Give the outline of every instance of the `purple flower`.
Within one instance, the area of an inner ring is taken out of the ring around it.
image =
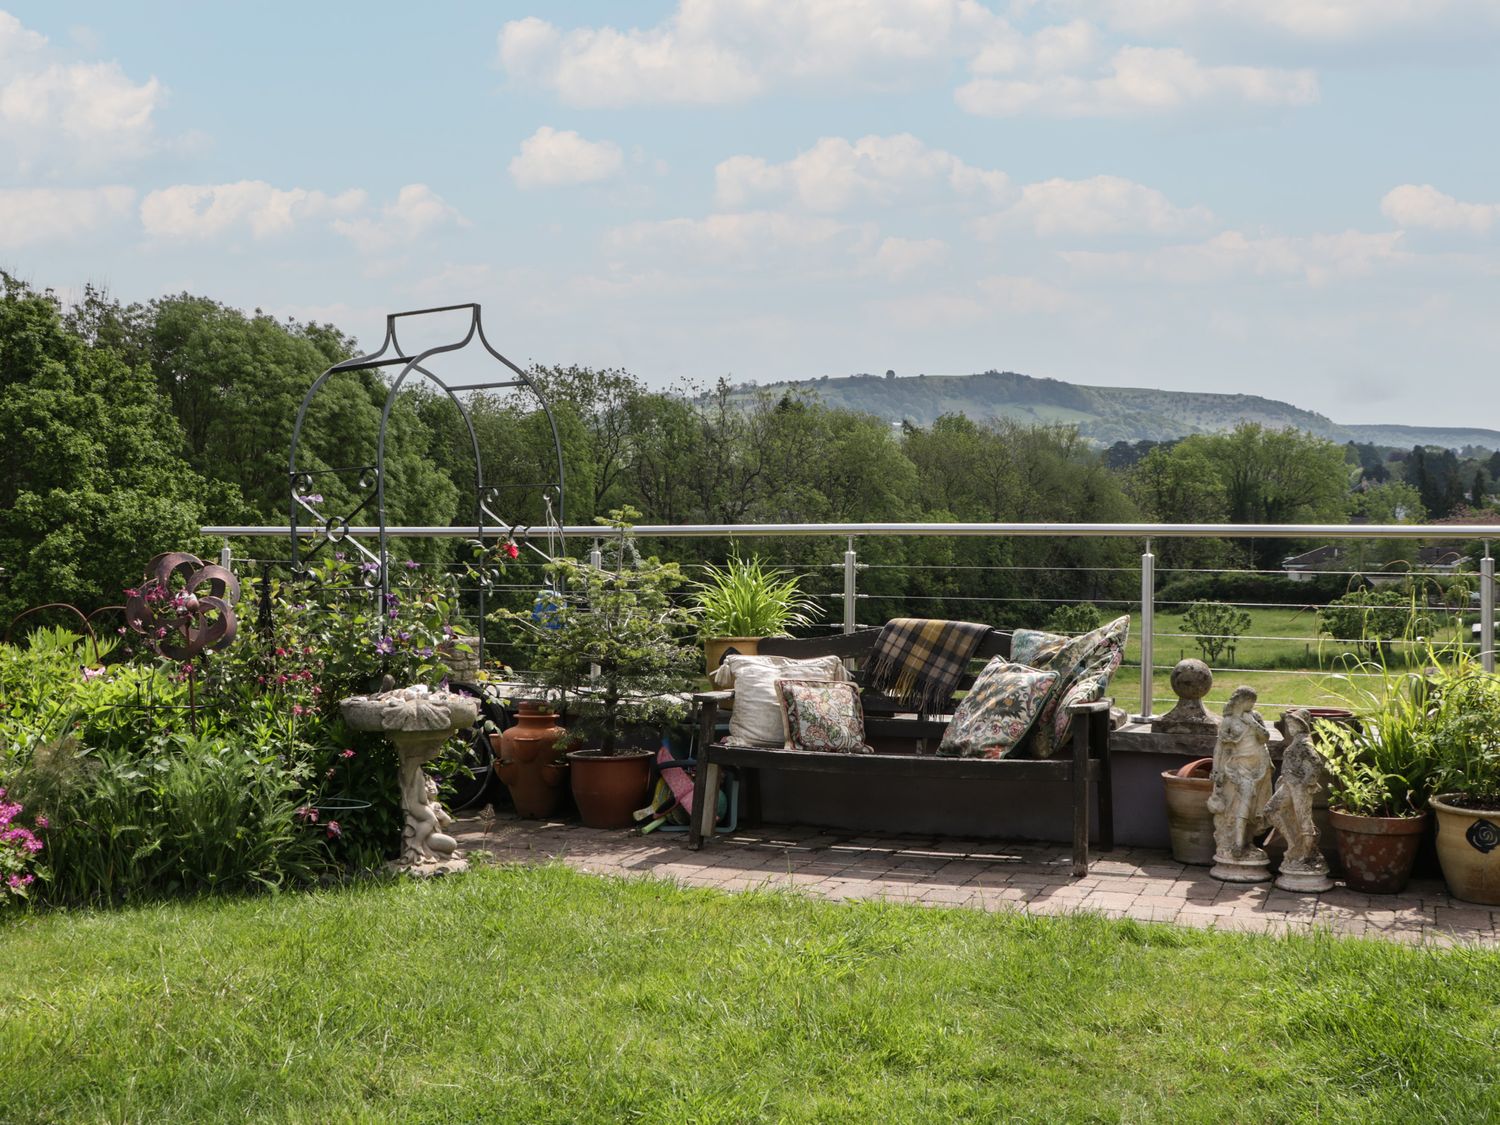
[[[360,569],[361,573],[371,574],[378,573],[380,569],[380,565],[378,562],[370,561],[361,564]]]
[[[414,560],[406,560],[404,564],[405,568],[409,570],[417,570],[421,564]]]
[[[389,636],[383,636],[376,641],[375,647],[377,652],[384,655],[388,655],[394,652],[394,644],[392,640]]]

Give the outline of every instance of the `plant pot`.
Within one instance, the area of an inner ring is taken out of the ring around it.
[[[722,663],[725,656],[733,654],[746,655],[757,655],[760,637],[718,637],[704,640],[706,672],[711,676]]]
[[[1449,793],[1432,797],[1428,803],[1436,813],[1437,827],[1436,850],[1444,879],[1452,896],[1465,901],[1486,905],[1500,905],[1500,810],[1470,809],[1456,803],[1464,799],[1458,794]]]
[[[524,818],[543,819],[554,816],[560,803],[569,768],[557,747],[567,732],[558,722],[558,715],[545,704],[531,701],[521,701],[518,706],[515,724],[499,735],[490,735],[491,743],[498,757],[495,773],[509,790],[517,814]]]
[[[1181,863],[1200,866],[1212,866],[1215,849],[1213,818],[1206,805],[1213,787],[1209,776],[1213,758],[1201,758],[1176,770],[1166,771],[1161,774],[1164,784],[1173,859]]]
[[[606,756],[600,750],[578,750],[567,753],[572,775],[572,789],[583,822],[587,827],[605,829],[631,827],[635,822],[632,814],[647,803],[652,751],[629,750]]]
[[[1334,809],[1328,814],[1338,842],[1345,872],[1345,883],[1351,890],[1380,894],[1397,894],[1406,886],[1429,819],[1429,814],[1396,818],[1360,816]]]

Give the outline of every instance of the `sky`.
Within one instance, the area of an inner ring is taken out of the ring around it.
[[[1088,384],[1266,394],[1350,423],[1500,426],[1500,125],[1500,0],[687,0],[647,3],[80,3],[0,1],[0,268],[71,300],[90,282],[129,302],[185,291],[277,315],[331,322],[374,347],[387,312],[477,300],[491,341],[515,362],[623,367],[655,388],[877,372],[963,374],[994,368]],[[437,342],[454,327],[436,317],[412,343]]]

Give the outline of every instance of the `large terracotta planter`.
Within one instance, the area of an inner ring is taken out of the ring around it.
[[[1427,813],[1412,817],[1392,818],[1358,816],[1333,809],[1328,816],[1337,838],[1345,873],[1345,884],[1352,890],[1380,894],[1397,894],[1407,885],[1429,818]]]
[[[583,823],[588,827],[606,829],[631,827],[634,823],[633,813],[647,804],[652,752],[645,750],[629,750],[606,756],[597,750],[578,750],[567,753],[572,775],[572,789]]]
[[[1437,853],[1444,878],[1451,894],[1460,900],[1487,905],[1500,905],[1500,810],[1470,809],[1454,803],[1462,797],[1451,793],[1432,797],[1429,802],[1437,817]]]
[[[545,819],[555,814],[560,803],[569,768],[557,744],[567,733],[558,722],[559,716],[545,704],[523,700],[518,705],[516,723],[499,735],[490,735],[491,743],[497,755],[496,774],[509,790],[516,812],[524,818]]]
[[[758,655],[758,637],[721,637],[705,639],[705,661],[707,674],[712,675],[718,668],[727,654]]]
[[[1213,818],[1206,805],[1212,790],[1212,782],[1209,776],[1213,758],[1202,758],[1175,770],[1163,772],[1172,855],[1180,863],[1202,866],[1212,866],[1215,849]]]

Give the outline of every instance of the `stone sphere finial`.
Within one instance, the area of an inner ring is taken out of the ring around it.
[[[1201,700],[1207,695],[1213,685],[1213,673],[1204,661],[1194,658],[1187,658],[1178,662],[1170,676],[1170,684],[1175,694],[1182,700]]]

